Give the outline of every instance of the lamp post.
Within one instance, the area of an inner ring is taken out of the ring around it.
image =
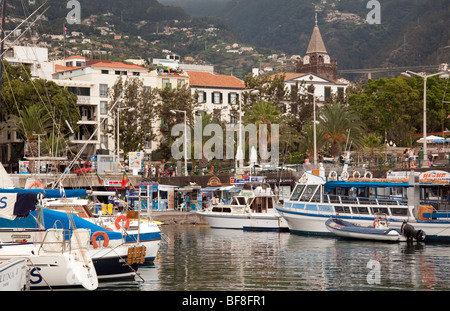
[[[318,164],[317,163],[318,158],[317,153],[317,140],[316,135],[317,137],[316,130],[316,98],[314,94],[314,93],[309,92],[305,91],[302,91],[301,94],[304,95],[311,95],[313,98],[313,135],[314,153],[314,165]]]
[[[184,153],[184,162],[185,172],[185,176],[188,176],[187,163],[187,116],[186,111],[182,110],[171,110],[169,111],[173,114],[175,114],[178,112],[184,113]]]
[[[401,74],[406,77],[410,77],[412,75],[410,74],[420,77],[424,79],[423,101],[423,141],[424,139],[423,145],[423,149],[424,159],[423,164],[422,162],[422,167],[427,167],[426,161],[425,160],[428,156],[427,147],[427,142],[426,138],[427,134],[427,130],[426,109],[427,106],[426,101],[426,91],[427,79],[430,77],[438,75],[444,76],[444,75],[448,76],[449,75],[444,72],[440,72],[428,75],[424,73],[416,73],[411,71],[407,71]]]
[[[118,167],[120,167],[120,162],[119,158],[120,152],[119,136],[120,128],[120,124],[119,120],[120,116],[120,111],[122,110],[126,110],[129,112],[131,112],[135,110],[137,108],[131,107],[120,107],[120,102],[118,102],[117,115],[116,117],[117,121],[117,139],[116,143],[117,155],[117,161],[119,165]]]
[[[39,134],[34,131],[31,133],[35,136],[38,136],[38,175],[40,172],[41,167],[40,162],[40,136],[42,136],[46,135],[46,134],[45,130],[42,134]]]

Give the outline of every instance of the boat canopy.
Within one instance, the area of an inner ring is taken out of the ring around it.
[[[325,183],[325,190],[326,192],[330,192],[334,190],[336,188],[371,188],[384,188],[388,187],[389,188],[408,187],[412,187],[413,186],[407,183],[385,182],[362,182],[340,181],[330,181]]]
[[[13,220],[17,217],[25,217],[32,211],[36,209],[37,198],[38,194],[32,193],[0,193],[0,218],[8,219],[9,220]]]
[[[77,229],[81,228],[90,229],[91,235],[98,231],[102,231],[106,233],[110,239],[121,239],[123,235],[119,232],[116,232],[105,229],[95,224],[76,215],[70,214],[64,212],[48,209],[42,209],[41,211],[43,215],[43,226],[47,229],[53,228],[62,229]],[[32,212],[33,215],[36,212]],[[33,216],[37,217],[36,214]]]
[[[45,198],[60,198],[64,196],[65,197],[87,197],[87,194],[86,189],[65,189],[64,191],[65,195],[61,196],[61,191],[58,189],[33,189],[13,188],[8,188],[4,189],[0,189],[0,193],[26,193],[43,194]]]

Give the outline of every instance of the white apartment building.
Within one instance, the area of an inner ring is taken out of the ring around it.
[[[316,103],[322,104],[329,98],[333,95],[345,94],[346,89],[349,85],[351,83],[345,80],[332,81],[313,73],[285,73],[285,80],[286,88],[291,91],[304,84],[303,90],[298,90],[299,92],[308,90],[310,86],[314,86],[314,95],[316,98]]]
[[[55,63],[48,61],[48,49],[40,47],[32,46],[12,46],[5,51],[4,59],[12,65],[17,65],[21,64],[26,66],[30,68],[32,78],[36,78],[51,79],[53,73],[55,69]]]
[[[81,146],[87,143],[86,155],[92,155],[97,154],[99,150],[109,150],[109,154],[116,154],[116,138],[107,133],[108,126],[115,127],[116,113],[108,116],[107,105],[110,100],[107,93],[109,88],[113,86],[120,77],[138,78],[142,80],[144,87],[159,88],[169,85],[169,87],[188,83],[188,76],[185,74],[176,74],[160,71],[150,71],[145,67],[133,64],[101,60],[94,60],[87,62],[84,57],[78,56],[73,56],[65,60],[65,67],[60,65],[55,67],[57,71],[53,76],[53,81],[62,87],[67,87],[69,91],[77,94],[78,98],[77,104],[80,107],[81,119],[77,124],[80,130],[77,136],[72,138],[73,142]],[[158,147],[157,141],[150,141],[146,143],[143,152],[149,153]],[[155,132],[159,132],[157,121],[154,126]],[[98,129],[96,134],[90,141],[89,139],[96,129]]]
[[[242,93],[245,89],[245,85],[243,81],[235,77],[231,76],[214,74],[210,72],[188,71],[191,94],[198,92],[198,102],[201,104],[197,111],[203,111],[216,117],[220,120],[226,123],[237,123],[239,105],[239,99],[241,101]]]

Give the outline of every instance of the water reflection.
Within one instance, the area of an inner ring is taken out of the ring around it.
[[[450,267],[448,259],[449,244],[423,244],[389,243],[301,236],[288,233],[260,232],[245,232],[237,230],[213,229],[206,226],[163,226],[162,231],[169,238],[162,243],[159,254],[154,265],[140,267],[139,272],[144,281],[137,278],[136,282],[102,285],[103,289],[155,291],[184,290],[222,290],[350,290],[447,290]],[[368,268],[369,260],[379,264],[378,269]]]

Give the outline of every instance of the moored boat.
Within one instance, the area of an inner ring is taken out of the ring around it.
[[[326,221],[325,225],[329,231],[338,236],[347,238],[379,241],[398,242],[405,242],[414,238],[415,240],[420,242],[425,240],[425,233],[420,229],[414,236],[409,239],[404,229],[407,224],[405,223],[400,230],[396,229],[390,228],[387,219],[379,217],[375,219],[373,226],[366,226],[358,225],[352,222],[337,218],[331,218]],[[414,230],[414,228],[409,228],[409,230]]]
[[[427,240],[450,240],[450,217],[444,212],[431,214],[429,206],[421,204],[420,193],[420,186],[418,178],[415,174],[411,174],[407,180],[396,180],[369,178],[347,178],[337,180],[337,174],[329,174],[328,180],[324,175],[319,176],[306,171],[297,183],[288,200],[281,206],[277,206],[277,210],[286,219],[291,233],[325,235],[331,234],[324,223],[330,218],[334,218],[350,221],[359,225],[370,226],[380,212],[386,214],[391,227],[395,229],[400,229],[404,221],[427,234]]]
[[[288,227],[286,222],[277,212],[275,208],[278,203],[277,197],[273,193],[268,184],[260,182],[251,182],[245,184],[239,194],[234,196],[230,204],[220,204],[214,205],[197,212],[200,215],[207,221],[212,228],[221,228],[260,231],[287,231]]]
[[[29,289],[30,283],[30,275],[29,260],[26,258],[12,258],[0,258],[0,291],[24,291]]]

